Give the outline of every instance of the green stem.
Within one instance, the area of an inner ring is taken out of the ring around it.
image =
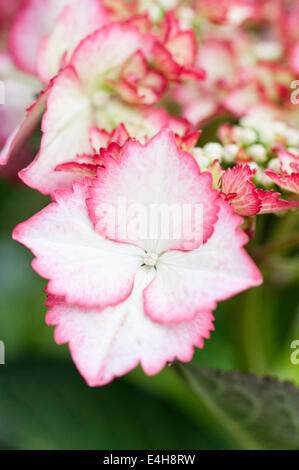
[[[253,371],[259,374],[264,373],[267,369],[267,359],[264,332],[264,322],[266,322],[265,313],[261,308],[265,303],[263,286],[250,290],[243,296],[243,307],[240,313],[240,326],[241,342],[243,350],[246,367],[247,371]]]

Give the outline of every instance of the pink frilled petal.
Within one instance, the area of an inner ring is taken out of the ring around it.
[[[143,147],[139,142],[130,140],[123,148],[120,160],[116,160],[108,155],[105,161],[105,168],[98,171],[97,177],[91,183],[87,204],[91,218],[97,231],[108,238],[125,243],[133,243],[147,251],[159,254],[165,250],[174,249],[190,250],[197,247],[211,236],[214,224],[217,219],[218,206],[215,202],[218,195],[213,189],[210,173],[201,173],[193,157],[189,153],[180,152],[176,144],[174,134],[168,130],[163,130]]]
[[[144,307],[146,312],[152,320],[163,323],[189,321],[195,317],[197,313],[215,309],[218,301],[224,300],[244,290],[261,284],[262,280],[261,274],[253,262],[249,257],[243,247],[247,240],[247,236],[237,228],[243,220],[233,213],[232,208],[224,201],[219,200],[220,211],[217,222],[214,227],[214,232],[207,242],[195,250],[188,252],[170,251],[162,255],[158,262],[156,276],[150,285],[144,290]]]
[[[197,46],[196,41],[195,35],[193,31],[189,30],[190,31],[181,31],[173,37],[167,41],[166,47],[171,53],[174,59],[179,65],[184,66],[189,66],[193,65],[196,57]]]
[[[107,131],[100,129],[95,126],[92,126],[89,130],[89,138],[90,144],[94,153],[99,153],[100,148],[105,147],[107,146],[110,140],[110,135]]]
[[[76,0],[27,0],[24,5],[15,18],[11,28],[9,41],[12,54],[16,63],[19,67],[27,72],[35,74],[36,70],[37,55],[41,40],[43,36],[49,33],[54,24],[57,17],[66,5],[74,2]]]
[[[154,51],[154,58],[156,61],[157,65],[169,79],[177,81],[180,80],[200,80],[204,79],[206,75],[204,70],[199,65],[195,63],[197,48],[196,36],[193,30],[181,30],[179,22],[175,17],[172,11],[168,11],[165,16],[165,19],[163,25],[163,45],[158,43],[156,45]]]
[[[66,304],[58,299],[49,299],[48,306],[52,307],[47,315],[47,324],[56,325],[55,339],[58,344],[69,343],[72,358],[80,372],[90,386],[99,386],[107,384],[115,378],[125,374],[140,364],[146,374],[151,375],[157,374],[167,363],[177,359],[183,362],[191,361],[195,347],[203,348],[203,338],[210,338],[210,332],[213,328],[213,317],[210,313],[204,312],[199,314],[190,322],[183,322],[178,325],[172,324],[164,325],[154,322],[144,313],[142,291],[152,279],[153,272],[142,268],[136,275],[134,290],[128,299],[122,303],[104,310],[88,310]]]
[[[69,162],[63,163],[57,166],[55,170],[57,171],[70,173],[83,176],[87,176],[91,177],[96,176],[98,165],[87,163],[82,162],[82,163],[74,161],[75,162]]]
[[[142,84],[147,87],[151,89],[160,97],[161,97],[167,87],[167,81],[163,75],[159,72],[155,70],[151,69],[149,69],[144,79],[141,83]]]
[[[103,80],[114,79],[113,72],[118,76],[119,70],[132,55],[138,50],[142,50],[145,55],[149,54],[153,46],[152,38],[148,35],[141,35],[137,28],[116,23],[112,23],[91,35],[82,41],[72,56],[71,63],[77,71],[80,80],[85,89],[90,90],[99,78]]]
[[[126,128],[123,123],[120,123],[120,124],[116,126],[114,130],[112,132],[110,138],[110,143],[114,142],[118,144],[119,146],[123,146],[130,136],[129,135]]]
[[[202,68],[194,66],[189,66],[191,67],[183,67],[180,73],[180,77],[178,77],[182,80],[202,80],[206,78],[206,74],[204,70]]]
[[[202,132],[203,131],[194,131],[192,132],[186,132],[184,136],[176,135],[176,137],[175,135],[177,144],[180,149],[185,151],[189,151],[193,150]]]
[[[174,11],[170,10],[169,10],[165,12],[164,20],[163,21],[161,34],[161,38],[165,43],[170,39],[178,34],[181,30],[180,23],[177,17],[175,16]]]
[[[87,154],[77,155],[75,160],[60,164],[56,166],[55,171],[60,171],[64,172],[73,173],[75,181],[82,181],[85,179],[79,176],[89,176],[91,177],[96,176],[97,170],[99,166],[102,167],[104,166],[104,160],[101,154],[95,152],[94,154]],[[110,144],[107,149],[106,152],[110,148]]]
[[[151,137],[156,134],[162,129],[167,128],[172,130],[176,134],[182,136],[186,134],[191,128],[190,123],[185,119],[174,116],[169,115],[164,108],[160,107],[150,106],[152,107],[144,107],[141,111],[143,118],[148,122],[152,129]]]
[[[153,104],[159,101],[160,95],[153,88],[142,84],[137,86],[133,84],[125,79],[121,79],[117,85],[116,89],[118,93],[124,101],[130,104],[136,105],[137,104]]]
[[[228,170],[221,176],[221,183],[222,193],[229,201],[234,208],[235,212],[243,216],[251,216],[258,213],[260,209],[260,201],[256,192],[256,188],[251,179],[253,178],[255,171],[251,170],[248,165],[238,165]]]
[[[40,91],[41,85],[38,80],[31,76],[23,73],[15,69],[9,56],[4,53],[0,53],[0,78],[3,84],[3,89],[0,90],[1,95],[0,99],[4,97],[4,103],[0,105],[0,118],[1,122],[0,129],[0,146],[5,144],[0,154],[0,165],[6,164],[10,156],[10,154],[18,150],[37,125],[45,105],[45,99],[46,93],[42,92],[35,105],[29,108],[26,116],[26,110],[36,98]]]
[[[122,68],[119,82],[114,85],[120,95],[127,103],[134,104],[153,104],[159,101],[167,86],[167,81],[163,75],[163,74],[153,69],[148,65],[147,61],[142,52],[139,50],[132,55]]]
[[[49,95],[47,99],[47,110],[43,117],[42,124],[43,135],[39,153],[33,162],[25,169],[20,172],[20,178],[29,186],[37,189],[44,194],[52,193],[56,189],[63,189],[71,186],[73,179],[73,175],[69,173],[65,174],[60,172],[54,172],[57,165],[70,161],[74,157],[79,154],[92,153],[89,141],[89,129],[92,125],[92,112],[89,100],[82,92],[81,86],[76,73],[72,67],[67,67],[55,79],[49,91]]]
[[[299,74],[299,41],[297,41],[292,47],[290,50],[289,54],[289,58],[290,62],[292,68],[296,74]]]
[[[173,81],[188,80],[201,80],[205,78],[205,71],[200,67],[192,66],[194,65],[188,61],[193,57],[193,52],[186,49],[187,53],[183,54],[184,47],[180,45],[180,47],[175,53],[175,47],[168,49],[169,46],[156,42],[153,49],[154,59],[155,64],[160,71],[164,74],[166,78]],[[171,54],[173,50],[176,55]]]
[[[278,152],[278,153],[280,164],[280,169],[283,174],[291,174],[294,172],[298,172],[299,174],[299,157],[294,155],[286,150],[282,150]]]
[[[294,172],[290,175],[281,175],[272,170],[265,170],[265,174],[276,184],[287,191],[299,194],[299,173]]]
[[[75,48],[79,43],[85,37],[109,22],[107,13],[99,0],[77,0],[77,1],[65,7],[56,22],[51,34],[43,38],[42,44],[39,51],[37,68],[40,76],[44,83],[48,83],[49,79],[55,76],[61,66],[68,62]]]
[[[154,61],[156,65],[169,80],[179,81],[181,79],[202,79],[205,75],[203,71],[200,67],[194,67],[197,49],[197,46],[195,34],[193,30],[181,30],[179,22],[172,11],[168,11],[165,16],[162,28],[162,42],[155,42],[153,51],[154,53]]]
[[[85,154],[77,156],[75,161],[71,161],[57,165],[54,171],[66,172],[75,174],[77,180],[79,175],[88,176],[96,176],[98,167],[103,167],[106,159],[106,155],[112,156],[117,159],[121,157],[122,147],[129,137],[125,127],[123,124],[119,124],[113,131],[111,134],[94,126],[89,129],[89,140],[94,153],[89,155]]]
[[[150,67],[142,51],[139,50],[133,54],[124,65],[121,70],[120,75],[124,81],[136,86],[137,90],[141,86],[150,88],[154,92],[160,95],[164,92],[167,86],[167,82],[164,76],[159,72]]]
[[[136,79],[138,80],[144,78],[148,70],[148,66],[145,58],[142,52],[142,51],[139,50],[133,54],[124,65],[121,71],[121,75],[125,77],[130,76],[134,77],[135,81]]]
[[[180,75],[181,67],[174,61],[172,56],[170,52],[162,44],[157,42],[154,47],[154,59],[156,65],[169,80],[178,80]]]
[[[139,248],[124,244],[118,244],[104,238],[99,234],[95,232],[89,218],[85,202],[86,190],[83,184],[75,182],[73,191],[68,190],[55,192],[56,202],[51,204],[32,218],[16,227],[13,234],[13,238],[28,247],[35,256],[33,267],[40,275],[50,281],[47,288],[47,292],[53,295],[64,297],[66,302],[73,303],[89,308],[104,308],[118,303],[125,300],[132,291],[136,272],[142,263],[142,253]]]
[[[94,126],[89,129],[89,137],[91,146],[95,153],[99,153],[100,149],[108,146],[109,144],[114,143],[118,144],[119,146],[123,146],[128,139],[129,135],[124,125],[122,123],[115,127],[115,129],[110,134],[107,132]]]
[[[295,201],[296,200],[290,201],[280,199],[281,195],[280,193],[277,193],[272,190],[266,191],[257,188],[256,191],[259,198],[261,202],[261,206],[259,214],[271,213],[275,213],[295,208],[299,207],[299,200]]]

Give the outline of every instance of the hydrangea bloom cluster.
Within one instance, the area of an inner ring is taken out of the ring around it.
[[[47,280],[47,323],[55,326],[56,343],[68,343],[74,361],[89,385],[104,385],[140,364],[147,375],[157,374],[169,361],[191,361],[195,347],[201,348],[213,328],[213,312],[219,302],[262,282],[261,274],[244,249],[250,235],[254,239],[254,220],[256,215],[294,210],[299,207],[299,112],[290,100],[290,85],[299,74],[298,6],[293,1],[267,0],[13,0],[0,4],[0,78],[5,88],[5,103],[0,106],[0,166],[18,159],[41,122],[42,137],[35,159],[28,155],[29,165],[20,171],[19,177],[26,185],[52,197],[51,205],[14,229],[13,238],[28,247],[34,255],[33,268]],[[216,118],[222,121],[213,140],[201,146],[204,128]],[[160,209],[158,216],[153,218],[153,207]],[[165,209],[171,209],[171,219],[167,219]]]

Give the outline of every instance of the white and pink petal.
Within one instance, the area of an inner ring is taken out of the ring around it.
[[[265,170],[265,174],[277,185],[283,189],[287,191],[292,192],[296,194],[299,194],[299,173],[295,173],[295,172],[290,175],[282,175],[272,170]]]
[[[210,173],[201,173],[194,159],[190,154],[180,151],[177,146],[174,134],[168,130],[163,130],[143,147],[138,141],[128,141],[123,148],[120,160],[116,160],[108,155],[105,161],[105,170],[99,170],[97,176],[91,183],[87,204],[91,218],[97,231],[108,238],[126,243],[133,243],[147,251],[159,253],[171,249],[191,250],[203,243],[211,236],[217,217],[218,208],[216,201],[218,195],[217,191],[212,190],[212,179]],[[116,227],[114,215],[111,222],[107,217],[106,208],[107,204],[114,209],[116,213],[123,213]],[[169,233],[165,234],[167,227]]]
[[[256,192],[256,188],[252,181],[251,181],[255,173],[248,165],[238,165],[225,171],[221,177],[221,186],[222,194],[224,195],[234,208],[236,213],[243,216],[251,216],[257,214],[260,209],[260,201]]]
[[[28,247],[35,256],[33,267],[41,276],[50,280],[46,291],[54,296],[64,297],[67,303],[72,303],[89,308],[97,307],[102,308],[113,305],[125,300],[130,294],[133,288],[135,275],[143,260],[141,250],[134,246],[119,244],[106,239],[94,231],[93,226],[89,218],[85,202],[87,196],[85,184],[75,183],[73,191],[67,190],[54,193],[56,201],[27,221],[16,227],[13,234],[13,238]]]
[[[50,34],[44,37],[39,48],[37,67],[39,75],[45,84],[59,71],[60,67],[67,64],[73,52],[80,41],[109,22],[108,14],[99,0],[75,0],[77,1],[65,7],[57,19],[55,24]]]
[[[299,200],[287,200],[281,199],[281,194],[273,191],[273,190],[264,191],[264,190],[257,188],[256,191],[261,203],[259,214],[274,213],[292,209],[299,207]]]
[[[51,194],[55,190],[70,187],[74,179],[72,174],[68,173],[56,172],[55,168],[59,165],[74,159],[77,155],[93,153],[89,141],[89,130],[93,123],[91,106],[88,98],[83,92],[75,70],[71,67],[67,67],[56,77],[50,89],[47,99],[47,109],[42,120],[42,126],[43,136],[41,141],[40,150],[34,161],[25,169],[20,172],[20,178],[29,186],[38,190],[44,194]]]
[[[136,52],[140,50],[147,56],[153,47],[151,37],[147,35],[141,35],[136,27],[127,26],[117,23],[112,23],[102,28],[89,36],[81,42],[75,51],[71,59],[71,64],[76,70],[80,81],[85,89],[90,93],[97,87],[108,80],[114,80],[118,78],[122,68],[126,61]]]
[[[58,344],[69,343],[70,351],[77,368],[90,386],[99,386],[107,384],[115,378],[125,374],[140,364],[144,372],[148,375],[154,375],[161,371],[166,364],[177,359],[183,362],[191,361],[194,351],[194,347],[203,348],[203,340],[210,338],[210,331],[214,329],[212,314],[207,312],[200,313],[190,322],[183,322],[178,325],[172,324],[164,325],[154,322],[144,313],[142,291],[152,279],[153,271],[141,268],[136,277],[133,292],[126,301],[115,306],[102,310],[90,310],[70,305],[58,299],[50,299],[47,305],[51,307],[47,315],[47,324],[56,325],[55,338]]]
[[[150,285],[144,290],[144,307],[146,312],[152,320],[163,323],[189,321],[193,319],[198,312],[215,310],[218,301],[224,300],[244,290],[261,284],[262,278],[258,269],[247,254],[243,247],[248,240],[246,234],[237,228],[243,220],[234,214],[232,208],[224,201],[219,201],[220,210],[218,220],[215,225],[213,235],[202,246],[189,252],[169,251],[162,255],[158,262],[156,276]]]
[[[22,69],[27,72],[34,74],[36,73],[37,59],[38,52],[42,38],[51,31],[56,19],[65,6],[74,2],[76,0],[28,0],[23,6],[17,14],[11,27],[9,40],[10,48],[16,64]]]
[[[299,157],[294,155],[288,151],[283,149],[283,150],[279,151],[278,154],[280,165],[280,169],[283,175],[284,174],[291,174],[295,172],[299,173]]]

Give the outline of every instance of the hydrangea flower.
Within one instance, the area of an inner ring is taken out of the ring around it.
[[[155,41],[152,36],[140,34],[136,27],[114,23],[100,29],[83,40],[73,54],[69,63],[50,83],[47,89],[31,108],[25,121],[16,136],[2,155],[2,163],[7,161],[8,155],[24,141],[23,134],[27,135],[32,131],[32,127],[46,107],[42,122],[43,136],[39,153],[34,162],[26,169],[20,173],[20,177],[26,184],[47,194],[58,188],[67,187],[72,181],[72,176],[54,171],[58,165],[76,158],[77,155],[90,154],[92,150],[89,141],[89,128],[96,126],[110,133],[119,123],[124,123],[130,135],[141,140],[152,136],[164,127],[171,127],[178,133],[185,132],[186,124],[183,120],[171,118],[164,108],[153,107],[148,104],[158,101],[165,88],[165,81],[158,71],[151,70],[145,59],[151,52]]]
[[[130,138],[124,146],[119,159],[106,155],[105,168],[99,168],[95,178],[73,183],[73,188],[54,192],[55,201],[39,213],[14,229],[14,239],[26,245],[35,255],[33,266],[38,273],[49,280],[47,291],[49,295],[47,322],[56,326],[55,338],[58,343],[69,343],[72,356],[80,371],[90,385],[103,385],[140,364],[148,375],[158,373],[166,363],[174,360],[189,361],[192,357],[194,347],[202,347],[212,328],[212,313],[218,302],[250,287],[259,285],[262,281],[260,273],[243,248],[248,237],[238,228],[242,221],[212,187],[212,179],[209,173],[201,173],[192,155],[179,150],[172,132],[164,129],[144,146]],[[153,204],[159,207],[191,208],[183,219],[171,218],[171,231],[165,236],[165,217],[162,224],[155,225],[149,216]],[[124,219],[114,217],[118,212],[121,199],[126,201],[127,215]],[[196,211],[201,208],[201,217],[194,216]]]
[[[0,77],[6,88],[6,104],[0,108],[2,123],[0,165],[5,165],[11,155],[17,158],[20,166],[30,137],[41,122],[42,138],[36,159],[18,174],[25,184],[51,196],[53,203],[14,230],[14,239],[26,245],[34,254],[33,268],[48,281],[47,323],[56,326],[55,337],[58,343],[68,343],[77,367],[90,385],[103,385],[140,364],[147,374],[155,374],[172,360],[190,361],[195,347],[201,347],[213,328],[213,314],[218,302],[261,283],[261,274],[244,249],[248,235],[253,239],[256,215],[281,212],[299,207],[299,153],[298,112],[290,100],[290,84],[298,75],[298,9],[294,2],[266,1],[245,0],[199,1],[161,0],[14,0],[7,6],[0,6],[1,44]],[[220,126],[217,137],[201,146],[199,124],[229,112],[228,123]]]

